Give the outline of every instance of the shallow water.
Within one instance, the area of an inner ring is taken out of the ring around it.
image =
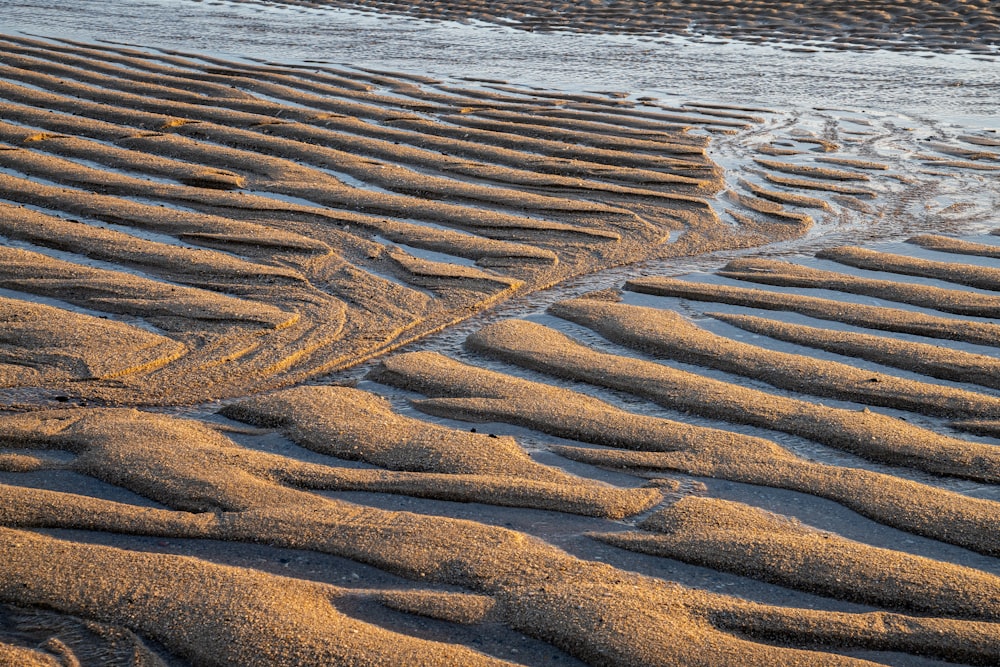
[[[98,0],[0,2],[0,31],[88,41],[107,41],[225,58],[296,64],[333,64],[351,69],[391,70],[487,88],[499,82],[573,92],[621,92],[634,100],[644,97],[651,110],[695,102],[771,109],[762,122],[733,136],[716,135],[710,156],[727,170],[731,188],[742,178],[762,186],[762,176],[753,172],[757,144],[787,140],[798,132],[835,138],[844,156],[888,162],[892,178],[920,177],[925,183],[917,194],[888,179],[880,179],[876,189],[890,200],[893,217],[883,221],[843,209],[838,217],[829,216],[785,250],[805,252],[836,243],[891,239],[920,232],[980,233],[996,226],[1000,187],[995,172],[945,168],[936,176],[918,159],[931,142],[953,142],[966,134],[1000,138],[1000,57],[957,53],[933,55],[926,52],[789,50],[787,45],[673,37],[528,32],[494,25],[427,21],[355,11],[185,0],[127,0],[110,4]],[[730,206],[721,197],[716,208],[721,211]]]
[[[629,94],[780,108],[842,107],[860,112],[890,112],[915,118],[982,128],[1000,128],[1000,61],[996,58],[960,54],[936,55],[882,51],[850,52],[831,51],[793,52],[782,47],[713,40],[692,41],[684,38],[528,32],[496,26],[424,21],[401,17],[332,9],[314,10],[217,2],[203,3],[184,0],[124,0],[112,3],[89,0],[4,0],[0,2],[0,31],[93,41],[104,40],[234,57],[293,62],[323,62],[449,77],[499,80],[573,91],[623,91]]]

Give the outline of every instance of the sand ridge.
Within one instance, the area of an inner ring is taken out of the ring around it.
[[[614,304],[602,300],[580,299],[556,303],[549,312],[593,329],[613,341],[650,352],[655,356],[669,358],[759,379],[773,386],[809,395],[830,397],[930,414],[957,416],[965,414],[984,416],[994,414],[1000,405],[992,396],[875,373],[837,362],[804,358],[800,355],[769,350],[747,343],[738,342],[700,329],[673,312],[651,308]]]
[[[660,364],[594,351],[553,330],[527,322],[510,320],[488,326],[470,337],[468,343],[474,349],[526,367],[635,394],[673,409],[800,435],[832,447],[844,449],[864,458],[941,474],[996,483],[998,476],[999,456],[992,446],[944,436],[879,413],[828,407],[799,399],[787,398],[678,370]]]
[[[370,375],[373,380],[425,394],[411,403],[429,414],[472,422],[510,423],[581,443],[551,446],[553,453],[578,461],[653,477],[679,473],[794,490],[836,502],[880,523],[994,555],[998,549],[981,540],[995,526],[996,502],[942,490],[934,476],[952,474],[939,467],[947,455],[936,453],[925,458],[936,473],[926,485],[906,480],[891,468],[884,473],[804,459],[772,441],[727,430],[723,422],[741,423],[750,412],[759,411],[762,426],[772,429],[783,422],[773,407],[784,400],[797,400],[786,423],[800,434],[810,412],[844,413],[843,427],[857,430],[856,453],[870,457],[874,443],[891,441],[897,427],[907,431],[896,443],[906,449],[918,441],[941,443],[972,455],[967,473],[978,477],[994,445],[944,434],[950,426],[996,437],[995,420],[933,421],[921,428],[877,411],[825,407],[807,396],[820,394],[845,381],[843,397],[862,404],[906,379],[844,362],[821,361],[801,352],[776,351],[770,343],[752,346],[694,326],[673,299],[642,306],[619,302],[629,296],[600,291],[587,298],[556,303],[548,312],[599,332],[607,341],[601,345],[573,340],[550,326],[510,319],[488,325],[468,337],[462,363],[432,352],[417,352],[389,357]],[[993,583],[972,584],[990,571],[950,569],[954,564],[906,552],[896,539],[889,547],[855,541],[752,506],[759,493],[748,493],[749,504],[684,493],[636,524],[636,530],[590,533],[594,539],[628,550],[698,564],[839,599],[863,601],[887,608],[915,610],[925,604],[930,615],[988,617],[992,612],[967,607],[996,597],[986,591]],[[792,294],[783,290],[763,291],[710,283],[693,276],[683,280],[650,277],[628,283],[643,291],[710,301],[701,308],[714,318],[761,333],[899,366],[906,371],[942,375],[968,383],[959,368],[988,372],[992,356],[892,338],[890,326],[859,333],[820,328],[824,320],[869,323],[864,317],[892,310]],[[619,407],[591,395],[590,384],[648,397],[681,415],[700,411],[721,426],[694,426]],[[647,355],[666,356],[793,388],[795,399],[751,389],[727,376],[725,381],[645,360]],[[710,313],[722,303],[798,310],[821,318],[808,326],[734,312]],[[945,394],[958,390],[974,401],[994,401],[992,394],[965,384],[925,384],[930,393],[945,392],[921,407],[917,401],[901,409],[947,415]],[[881,285],[885,290],[906,290],[909,267],[937,267],[935,263],[874,252],[868,255],[891,258]],[[815,271],[816,287],[853,292],[852,276]],[[917,321],[952,320],[956,331],[979,322],[900,309]],[[808,435],[835,447],[836,429],[828,422]],[[958,244],[967,253],[989,257],[995,247],[981,241]],[[949,275],[973,275],[977,268],[955,256]],[[790,276],[814,271],[793,262],[771,263]],[[937,583],[950,579],[973,588],[946,601],[951,588]],[[503,360],[500,372],[469,364],[488,357]],[[984,659],[948,650],[948,660],[977,663]],[[641,354],[608,351],[611,342],[641,349]],[[908,400],[921,394],[917,383],[899,391]],[[525,380],[510,364],[542,372]],[[761,630],[737,623],[752,636]]]
[[[89,526],[148,531],[151,512],[170,520],[155,531],[164,536],[203,535],[231,541],[254,535],[256,540],[343,555],[426,581],[455,584],[492,596],[505,610],[504,617],[516,628],[551,641],[588,661],[627,664],[672,664],[688,650],[708,639],[701,665],[741,656],[754,664],[867,664],[852,659],[754,644],[713,628],[717,614],[731,621],[767,609],[726,597],[692,591],[578,559],[516,532],[463,521],[379,510],[314,496],[275,485],[253,461],[261,456],[220,441],[220,436],[192,422],[122,410],[65,411],[4,418],[5,437],[25,446],[70,448],[95,472],[118,474],[119,483],[178,510],[153,510],[90,500]],[[414,660],[492,662],[456,647],[433,646],[366,627],[340,616],[329,601],[344,593],[328,586],[163,554],[144,554],[102,546],[72,543],[42,535],[4,528],[1,540],[7,563],[1,597],[137,628],[198,662],[265,664],[283,661],[380,659],[413,650]],[[911,630],[866,636],[869,618],[860,614],[854,637],[858,645],[929,646],[945,631],[960,636],[970,652],[993,652],[986,629],[970,623],[911,622]],[[147,435],[146,463],[114,463],[135,430]],[[18,520],[23,525],[81,525],[71,513],[60,518],[28,512]],[[108,567],[136,575],[107,588],[98,572]],[[7,507],[30,509],[38,500],[13,488]],[[200,479],[206,505],[195,504],[186,492]],[[40,577],[34,566],[38,553],[55,566]],[[67,572],[88,573],[69,592],[64,585]],[[787,610],[774,609],[771,622],[795,627],[794,615],[778,620]],[[636,623],[637,615],[657,610],[655,623]],[[206,591],[212,604],[194,604],[190,596]],[[223,512],[197,513],[213,505]]]
[[[58,298],[88,314],[146,326],[175,341],[182,353],[155,368],[118,375],[112,383],[92,377],[71,386],[52,381],[53,392],[112,402],[185,403],[288,385],[391,349],[502,301],[578,274],[649,256],[762,243],[769,231],[794,236],[803,230],[761,226],[735,233],[720,221],[707,198],[720,189],[720,169],[705,154],[711,140],[688,131],[732,122],[709,115],[688,114],[680,124],[597,95],[578,104],[516,92],[477,96],[476,91],[336,68],[309,70],[232,62],[181,54],[150,55],[133,49],[5,36],[0,68],[3,235],[20,245],[4,251],[12,274],[0,277],[0,287],[36,298]],[[197,370],[204,380],[194,385],[183,378]],[[128,369],[149,366],[138,358]]]
[[[865,600],[884,607],[928,613],[995,620],[997,611],[993,606],[998,597],[994,591],[1000,583],[1000,578],[969,568],[962,568],[850,541],[740,503],[689,496],[645,519],[639,526],[644,531],[602,534],[594,536],[621,547],[689,561],[721,569],[731,569],[794,587],[820,591],[825,595]]]
[[[716,477],[797,490],[833,500],[877,521],[989,554],[1000,553],[1000,548],[989,530],[997,510],[995,501],[982,500],[858,468],[846,468],[802,460],[773,441],[720,429],[702,427],[626,411],[587,395],[470,366],[434,353],[413,353],[391,357],[372,373],[375,380],[424,393],[432,398],[414,400],[413,406],[426,413],[474,422],[505,422],[525,426],[559,437],[600,445],[600,449],[558,444],[553,449],[562,456],[599,465],[642,470],[672,470],[698,476]]]

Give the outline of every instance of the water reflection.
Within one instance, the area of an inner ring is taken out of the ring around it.
[[[956,54],[932,56],[884,51],[807,53],[745,43],[608,35],[531,33],[493,25],[432,22],[353,11],[265,6],[245,3],[205,3],[186,0],[124,0],[113,3],[96,1],[0,0],[0,30],[87,40],[109,40],[140,45],[282,61],[320,61],[428,73],[436,76],[489,78],[570,90],[622,90],[633,94],[676,95],[692,100],[763,104],[787,109],[836,106],[901,113],[974,127],[997,126],[996,109],[1000,104],[1000,62],[996,59]]]

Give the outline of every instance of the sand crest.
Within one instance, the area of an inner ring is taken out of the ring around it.
[[[803,491],[839,502],[876,521],[989,554],[1000,554],[1000,545],[991,532],[998,504],[864,469],[833,466],[802,460],[773,441],[725,430],[701,427],[630,412],[581,393],[465,365],[434,353],[413,353],[390,358],[374,371],[374,379],[432,396],[414,401],[414,406],[428,413],[474,422],[506,422],[526,426],[555,436],[601,445],[601,449],[557,445],[553,451],[575,460],[619,468],[673,471]]]
[[[86,525],[124,528],[123,519],[136,531],[235,540],[248,539],[342,555],[426,581],[457,584],[495,597],[511,626],[553,642],[584,659],[629,664],[670,664],[705,633],[714,639],[704,665],[738,654],[757,664],[855,664],[853,660],[754,644],[711,628],[715,611],[731,607],[737,614],[746,604],[735,599],[699,593],[579,559],[516,532],[462,521],[386,511],[326,499],[283,487],[265,477],[274,475],[274,462],[260,470],[255,460],[262,456],[239,448],[197,424],[130,411],[72,410],[4,419],[5,437],[22,445],[75,449],[83,468],[116,475],[119,484],[180,509],[172,511],[142,509],[87,514]],[[192,660],[223,663],[268,664],[317,660],[349,661],[412,654],[416,661],[458,660],[473,664],[494,662],[459,647],[434,645],[377,629],[339,614],[330,602],[343,593],[336,588],[188,558],[72,543],[19,530],[4,529],[0,536],[7,566],[0,596],[6,601],[35,604],[138,629]],[[157,436],[146,440],[145,461],[113,462],[137,431]],[[82,524],[70,514],[62,517],[21,515],[21,525],[73,526]],[[5,507],[31,506],[32,498],[15,492]],[[174,521],[155,528],[148,523],[156,512]],[[222,508],[222,513],[188,514],[200,506]],[[200,484],[203,501],[195,503],[186,492]],[[902,640],[922,642],[922,628]],[[636,623],[652,611],[657,623]],[[67,589],[66,578],[72,571],[77,584]],[[99,573],[122,573],[110,580]],[[901,641],[883,635],[879,641]]]
[[[593,351],[550,329],[522,321],[505,321],[480,330],[467,342],[474,348],[515,363],[571,379],[580,380],[642,396],[669,408],[800,435],[833,447],[842,448],[864,458],[945,475],[995,482],[1000,474],[1000,454],[990,445],[948,437],[875,412],[832,408],[719,381],[654,363]]]
[[[648,256],[671,255],[764,242],[731,234],[705,200],[721,188],[721,169],[705,154],[710,139],[689,132],[700,123],[709,128],[733,121],[692,113],[682,125],[597,95],[574,110],[519,91],[490,94],[387,75],[320,67],[318,71],[224,61],[179,54],[150,55],[133,49],[4,36],[0,67],[0,151],[3,155],[1,233],[21,246],[6,249],[0,286],[32,300],[57,298],[89,314],[157,331],[182,350],[156,365],[141,356],[122,363],[132,373],[67,385],[53,369],[46,388],[82,399],[155,404],[194,402],[286,386],[396,347],[500,302],[572,276]],[[668,243],[678,231],[690,232],[680,243]]]
[[[817,590],[829,596],[869,602],[887,608],[989,620],[995,620],[998,610],[993,606],[1000,597],[995,592],[1000,579],[970,568],[963,568],[853,542],[742,504],[706,498],[686,497],[675,504],[648,517],[639,525],[645,532],[599,534],[594,537],[625,548],[637,550],[766,579],[803,590]]]

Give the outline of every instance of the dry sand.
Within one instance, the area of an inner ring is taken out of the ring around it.
[[[392,351],[496,306],[570,279],[632,262],[738,250],[801,237],[827,216],[884,207],[888,167],[818,133],[776,134],[751,152],[754,181],[725,171],[711,156],[724,139],[753,134],[775,110],[708,104],[668,108],[601,93],[542,91],[501,83],[461,86],[415,75],[343,67],[254,64],[181,53],[0,35],[0,665],[738,665],[995,664],[1000,663],[999,456],[995,444],[955,430],[998,436],[997,360],[982,350],[943,349],[932,338],[998,347],[997,270],[961,261],[998,256],[997,245],[928,234],[911,240],[940,261],[853,247],[825,251],[821,257],[885,273],[879,281],[757,258],[733,261],[719,275],[772,285],[769,291],[656,276],[630,280],[627,289],[686,299],[629,305],[603,292],[554,304],[545,323],[586,333],[580,341],[537,321],[503,320],[480,328],[449,353]],[[910,47],[990,51],[1000,34],[994,9],[986,3],[887,3],[866,13],[835,1],[812,6],[809,22],[792,3],[453,3],[370,2],[370,8],[547,30],[708,33],[745,39],[838,36],[832,46],[898,48],[880,27],[887,21],[920,35]],[[921,163],[978,173],[996,158],[988,136],[929,144]],[[741,342],[698,325],[720,320],[767,338],[837,352],[838,361]],[[914,304],[930,312],[861,305],[782,291],[793,285]],[[366,380],[330,384],[327,374],[378,357]],[[816,317],[809,326],[783,322],[776,310]],[[825,330],[823,320],[851,323],[864,332]],[[948,288],[907,283],[905,275],[946,281]],[[699,300],[715,319],[689,319]],[[715,314],[720,302],[756,309]],[[765,512],[772,497],[795,499]],[[851,403],[826,407],[819,396]]]
[[[1000,578],[969,568],[963,568],[858,543],[740,503],[689,496],[647,518],[638,525],[643,531],[601,534],[594,536],[618,546],[731,571],[830,596],[867,602],[887,608],[996,621],[1000,602]]]

